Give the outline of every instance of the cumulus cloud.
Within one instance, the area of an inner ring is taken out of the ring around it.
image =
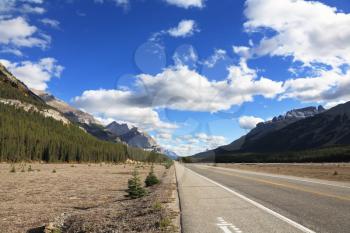
[[[192,7],[203,8],[204,6],[204,1],[206,0],[165,0],[167,3],[173,5],[187,9]]]
[[[34,13],[35,14],[41,14],[45,13],[46,10],[43,8],[38,6],[34,6],[27,4],[23,4],[19,10],[21,13],[28,14]]]
[[[330,65],[336,67],[344,63],[350,63],[350,23],[350,15],[339,11],[337,9],[316,1],[294,0],[247,0],[246,5],[245,14],[248,20],[244,25],[247,32],[260,32],[266,30],[274,31],[268,36],[264,36],[258,45],[253,49],[253,53],[260,55],[283,56],[292,56],[295,61],[299,61],[307,65],[314,63],[321,63]]]
[[[203,133],[199,133],[195,134],[192,134],[176,136],[172,136],[171,138],[167,139],[157,136],[156,139],[165,148],[176,153],[180,156],[186,156],[193,155],[197,153],[202,152],[206,150],[214,149],[220,146],[224,145],[228,143],[228,141],[225,137],[221,136],[214,135],[210,135]]]
[[[48,86],[47,87],[47,83],[54,77],[59,78],[64,68],[63,66],[57,64],[57,61],[53,58],[44,58],[40,60],[36,63],[29,61],[25,61],[18,63],[12,63],[7,60],[0,60],[0,61],[6,68],[10,70],[10,72],[29,87],[38,90],[46,90]]]
[[[273,81],[269,79],[263,78],[257,79],[257,75],[255,71],[247,67],[246,63],[243,61],[237,66],[233,66],[229,67],[229,74],[227,78],[221,81],[212,81],[185,66],[178,66],[169,68],[155,76],[144,74],[138,76],[138,86],[144,86],[147,91],[148,96],[153,97],[147,103],[157,107],[165,107],[177,110],[204,111],[215,112],[228,109],[234,105],[239,105],[248,101],[252,101],[254,95],[261,95],[268,98],[275,97],[278,93],[282,92],[282,83]]]
[[[48,35],[42,32],[35,26],[30,24],[29,15],[32,14],[42,14],[47,11],[42,7],[43,1],[41,0],[7,0],[5,1],[0,1],[0,45],[1,47],[0,52],[5,53],[11,53],[18,56],[22,56],[23,55],[19,48],[26,47],[39,47],[43,49],[47,48],[51,41],[51,37]]]
[[[350,96],[348,93],[350,80],[349,69],[343,69],[342,66],[349,66],[350,62],[350,21],[350,14],[344,13],[333,7],[328,6],[318,1],[290,0],[281,1],[277,0],[246,0],[246,7],[244,12],[247,20],[244,24],[245,30],[250,33],[261,34],[261,40],[255,45],[250,41],[250,47],[240,46],[233,46],[234,52],[246,59],[256,56],[272,56],[289,57],[293,58],[294,63],[289,70],[295,77],[285,81],[283,85],[284,93],[279,96],[279,100],[290,98],[299,100],[305,102],[319,102],[328,105],[342,101],[350,100]]]
[[[196,24],[197,23],[193,20],[181,20],[177,26],[168,30],[169,35],[175,37],[187,37],[191,36],[197,31],[198,31]]]
[[[2,0],[4,1],[0,1],[0,13],[5,13],[10,15],[13,13],[32,14],[41,14],[45,13],[45,9],[38,4],[43,4],[43,1],[39,0]]]
[[[258,79],[256,72],[248,67],[243,60],[239,65],[230,67],[228,77],[221,81],[212,81],[185,66],[181,65],[167,68],[162,72],[154,76],[146,74],[142,74],[137,76],[134,90],[102,90],[94,90],[86,91],[80,96],[72,99],[76,106],[97,116],[130,122],[146,127],[161,128],[174,128],[174,124],[168,124],[160,120],[157,110],[166,109],[211,112],[215,112],[228,109],[235,105],[239,105],[247,101],[252,101],[255,95],[261,95],[267,98],[272,98],[282,91],[282,83],[273,81],[262,77]]]
[[[152,41],[158,41],[162,36],[167,35],[174,37],[181,37],[183,38],[192,36],[195,33],[200,31],[198,28],[197,23],[193,20],[181,20],[176,27],[171,28],[167,30],[163,30],[159,32],[154,33],[149,40]]]
[[[86,91],[80,96],[73,99],[74,104],[78,107],[98,117],[106,119],[107,118],[120,121],[130,122],[144,129],[155,130],[158,128],[172,129],[176,128],[176,125],[161,121],[158,113],[152,107],[143,105],[137,102],[142,101],[142,97],[136,96],[132,91],[112,90],[106,90],[102,89],[100,90],[94,90]]]
[[[51,38],[47,35],[38,33],[38,29],[34,26],[30,25],[25,18],[21,17],[10,19],[0,19],[0,44],[6,45],[12,47],[37,47],[46,48],[50,42]]]
[[[239,121],[239,126],[243,129],[247,130],[251,130],[251,129],[255,128],[258,123],[264,122],[264,120],[260,118],[252,116],[243,116],[239,118],[238,123]]]
[[[284,84],[285,93],[280,96],[279,99],[292,98],[297,99],[306,102],[320,102],[325,103],[331,105],[331,102],[342,102],[350,100],[350,69],[345,73],[339,70],[331,70],[327,71],[322,71],[315,77],[310,77],[291,79],[287,80]]]

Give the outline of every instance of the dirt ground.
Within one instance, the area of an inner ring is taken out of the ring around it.
[[[173,167],[167,171],[164,166],[159,165],[155,166],[155,171],[158,177],[162,180],[161,184],[149,189],[149,195],[140,199],[132,200],[126,196],[127,182],[133,172],[135,165],[89,164],[15,164],[16,172],[11,172],[12,166],[8,164],[0,164],[0,232],[10,233],[15,232],[43,232],[43,226],[58,226],[62,228],[59,232],[176,232],[176,228],[172,226],[171,219],[178,214],[168,209],[166,204],[174,201],[172,194],[177,185],[172,183],[174,172]],[[150,170],[150,165],[143,165],[138,168],[142,182]]]
[[[327,164],[216,164],[216,166],[233,168],[247,170],[251,171],[264,172],[276,174],[290,175],[294,176],[303,177],[314,178],[328,180],[337,181],[350,182],[350,163],[336,164],[331,164],[325,163]]]

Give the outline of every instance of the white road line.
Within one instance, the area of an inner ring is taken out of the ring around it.
[[[218,186],[231,193],[248,202],[262,210],[278,218],[283,221],[300,230],[303,232],[308,233],[317,233],[309,229],[302,225],[282,215],[262,205],[240,194],[235,191],[212,180],[193,171],[187,168],[186,169],[200,177]]]
[[[228,228],[227,226],[220,226],[220,229],[225,233],[232,233]]]
[[[233,229],[235,233],[242,233],[242,231],[237,227],[230,223],[227,223],[222,217],[218,217],[218,220],[220,223],[216,225],[225,233],[233,233],[230,230],[231,227]]]
[[[214,167],[206,165],[203,165],[206,167],[219,169],[236,172],[239,173],[247,174],[260,175],[268,177],[278,178],[283,179],[291,180],[304,182],[318,184],[336,187],[342,188],[346,188],[350,189],[350,186],[341,185],[324,182],[318,181],[308,180],[299,178],[289,177],[282,175],[283,176],[268,174],[261,172],[242,171],[240,170],[227,168],[219,167]]]

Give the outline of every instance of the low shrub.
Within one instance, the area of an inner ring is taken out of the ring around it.
[[[158,184],[160,182],[156,175],[154,173],[154,168],[152,165],[151,170],[147,177],[146,178],[145,183],[147,187],[148,187]]]
[[[170,169],[171,167],[174,163],[175,162],[171,160],[171,161],[166,162],[164,166],[165,166],[166,169]]]
[[[32,165],[29,165],[28,170],[28,172],[33,172],[34,171],[31,166]]]
[[[16,169],[15,166],[11,166],[10,172],[12,173],[16,173]]]

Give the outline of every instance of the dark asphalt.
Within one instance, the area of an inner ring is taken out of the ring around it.
[[[222,168],[203,165],[186,165],[186,167],[197,173],[206,177],[237,192],[290,219],[316,232],[350,233],[350,186],[344,185],[334,182],[324,182],[310,179],[309,182],[302,181],[302,178],[293,177],[289,179],[282,176],[271,176],[260,173],[249,172],[232,169]]]

